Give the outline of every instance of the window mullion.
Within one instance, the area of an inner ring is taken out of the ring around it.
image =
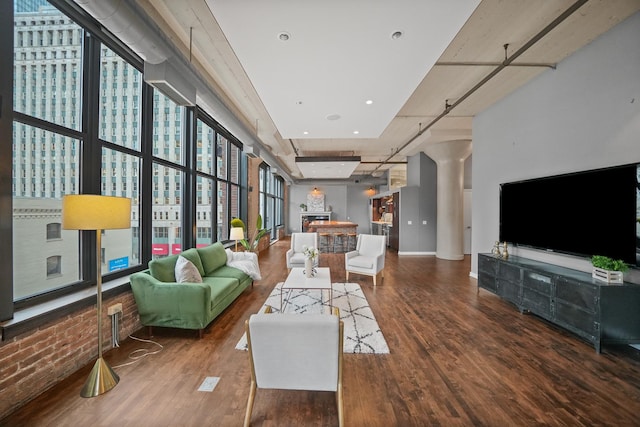
[[[0,120],[0,165],[12,165],[13,123],[12,119],[13,101],[13,79],[5,76],[13,76],[13,61],[6,59],[13,58],[14,32],[13,1],[0,2],[0,57],[6,60],[0,61],[0,91]],[[4,278],[0,283],[0,321],[9,319],[13,317],[13,253],[12,249],[13,239],[12,227],[5,225],[12,223],[13,209],[12,203],[2,202],[0,206],[0,217],[3,225],[0,229],[0,239],[2,246],[0,260],[0,269],[3,273]],[[0,196],[5,200],[12,200],[12,168],[3,166],[0,170]]]
[[[197,151],[195,146],[197,137],[197,121],[195,108],[186,108],[184,140],[186,167],[185,181],[182,190],[182,220],[181,224],[182,230],[182,244],[184,248],[196,247],[196,237],[194,233],[196,229],[195,223],[196,219],[196,174],[196,161]]]

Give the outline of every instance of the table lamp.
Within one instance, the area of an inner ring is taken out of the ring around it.
[[[119,377],[107,364],[102,357],[102,305],[101,240],[102,230],[113,229],[125,229],[131,227],[131,202],[129,198],[94,195],[64,195],[62,205],[62,228],[72,230],[96,230],[96,281],[97,303],[98,351],[98,358],[80,393],[82,397],[95,397],[112,389],[119,382]]]
[[[238,247],[238,240],[240,240],[244,239],[244,229],[241,227],[232,227],[230,231],[230,237],[229,235],[230,240],[235,240],[235,250],[237,253]]]

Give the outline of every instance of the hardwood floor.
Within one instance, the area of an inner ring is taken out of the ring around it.
[[[385,279],[373,289],[371,277],[352,275],[349,280],[361,284],[390,348],[390,355],[345,355],[344,376],[345,425],[350,426],[590,426],[595,425],[640,426],[640,352],[628,346],[605,347],[600,355],[586,342],[531,315],[521,315],[516,308],[482,289],[478,294],[475,280],[469,277],[470,259],[454,262],[428,257],[401,257],[389,250],[386,260]],[[249,383],[247,353],[233,349],[243,332],[243,321],[259,309],[276,282],[286,279],[284,256],[290,242],[284,239],[259,255],[263,279],[245,292],[208,327],[200,341],[194,331],[156,330],[153,339],[164,347],[162,351],[116,370],[122,379],[115,389],[97,398],[85,399],[78,395],[91,366],[87,366],[1,422],[2,426],[242,426]],[[333,393],[324,393],[258,390],[252,420],[252,426],[337,426],[337,412]],[[129,353],[140,348],[156,349],[153,345],[127,339],[104,356],[113,367],[129,362]],[[322,253],[319,265],[332,267],[332,281],[344,281],[344,255]],[[214,392],[196,391],[206,376],[221,377]],[[144,329],[134,335],[147,339]]]

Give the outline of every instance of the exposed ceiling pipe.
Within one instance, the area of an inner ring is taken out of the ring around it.
[[[298,150],[295,146],[292,140],[293,139],[288,139],[289,142],[294,152],[296,157],[299,157],[299,154]]]
[[[353,175],[348,178],[338,179],[331,178],[307,180],[301,180],[295,181],[292,183],[304,185],[308,184],[313,183],[313,185],[351,185],[355,184],[364,185],[384,185],[388,183],[387,179],[384,177],[372,177],[368,175]]]
[[[466,62],[436,62],[434,66],[499,66],[503,63],[499,62],[486,62],[468,61]],[[513,63],[509,66],[516,67],[542,67],[547,68],[556,69],[557,64],[549,63],[519,63],[515,64]]]
[[[387,161],[386,164],[406,164],[409,162],[407,161]],[[378,164],[382,163],[382,161],[361,161],[360,164]]]
[[[288,181],[292,181],[291,177],[284,173],[285,169],[279,160],[273,157],[257,137],[253,135],[220,99],[193,65],[189,61],[171,42],[161,35],[161,31],[156,24],[149,19],[141,8],[136,2],[125,0],[75,0],[77,4],[85,10],[110,32],[127,45],[146,62],[153,63],[159,63],[163,61],[169,61],[184,78],[196,87],[198,102],[216,120],[244,144],[261,148],[261,158],[271,166],[280,170],[279,174]]]
[[[446,100],[444,111],[436,117],[403,145],[397,149],[377,167],[371,173],[372,176],[379,169],[415,140],[439,121],[455,108],[499,73],[508,66],[512,64],[512,62],[523,54],[547,34],[564,21],[589,0],[578,0],[533,37],[512,55],[508,58],[505,54],[505,59],[498,67],[493,70],[478,83],[459,98],[453,104],[449,104]],[[505,45],[505,52],[507,47],[509,45]]]

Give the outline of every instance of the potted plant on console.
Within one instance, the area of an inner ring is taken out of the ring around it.
[[[595,255],[591,259],[592,267],[593,265],[592,278],[610,283],[623,283],[623,273],[628,269],[628,265],[623,260],[615,260],[607,256]]]

